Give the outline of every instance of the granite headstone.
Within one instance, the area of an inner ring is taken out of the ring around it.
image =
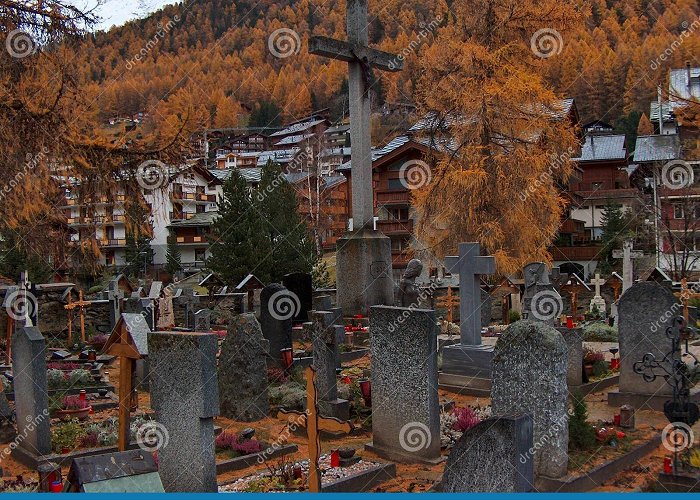
[[[317,373],[316,382],[318,394],[319,406],[322,415],[335,417],[344,420],[349,420],[349,404],[347,400],[339,399],[338,396],[336,370],[340,363],[339,345],[336,327],[333,323],[333,313],[329,312],[313,311],[312,319],[313,366]]]
[[[509,326],[496,343],[493,365],[492,414],[498,416],[519,413],[530,414],[533,419],[535,454],[534,470],[536,475],[557,478],[566,475],[568,462],[568,401],[567,378],[568,356],[566,342],[560,333],[552,327],[539,322],[521,320]]]
[[[213,334],[181,332],[155,332],[148,337],[148,345],[150,364],[151,403],[156,413],[156,419],[166,432],[167,438],[158,450],[159,471],[166,492],[217,492],[214,441],[215,436],[213,418],[219,414],[218,387],[216,373],[217,336]]]
[[[465,432],[453,447],[448,458],[443,477],[441,491],[446,493],[475,492],[501,493],[528,492],[534,491],[534,462],[530,453],[533,446],[533,428],[531,416],[526,415],[493,417],[483,421]]]
[[[270,347],[270,356],[267,360],[270,365],[282,366],[280,351],[287,348],[292,348],[292,314],[280,308],[280,301],[284,300],[286,296],[287,290],[282,284],[274,283],[263,288],[261,295],[261,303],[260,320],[263,336],[269,341]]]
[[[263,336],[260,326],[253,313],[247,313],[233,317],[228,330],[228,334],[222,344],[218,372],[221,415],[234,420],[243,421],[258,421],[269,415],[269,398],[266,357],[269,351],[269,343]]]
[[[390,460],[412,463],[437,463],[440,459],[440,432],[437,372],[437,335],[438,329],[435,311],[384,306],[371,307],[370,326],[372,406],[372,428],[373,442],[367,448]]]
[[[295,294],[299,302],[299,308],[296,314],[293,318],[293,321],[306,321],[308,318],[308,312],[312,309],[313,297],[313,282],[311,274],[307,273],[298,272],[288,274],[283,277],[282,283],[291,293]]]

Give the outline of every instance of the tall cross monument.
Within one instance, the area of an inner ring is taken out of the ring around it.
[[[617,259],[622,258],[623,260],[623,279],[622,294],[634,284],[633,270],[633,259],[638,259],[644,256],[643,252],[637,250],[633,250],[633,240],[625,240],[623,243],[623,247],[622,251],[618,250],[613,250],[613,257]]]
[[[439,376],[439,382],[442,387],[459,387],[460,393],[481,396],[490,394],[493,347],[482,344],[481,333],[481,315],[482,301],[480,284],[482,275],[493,275],[497,270],[494,256],[482,256],[480,243],[459,243],[459,255],[446,257],[445,262],[446,269],[455,274],[459,274],[460,294],[460,343],[443,347],[443,369]]]
[[[347,42],[320,36],[311,37],[308,50],[313,54],[347,62],[349,74],[348,80],[350,116],[352,212],[353,230],[338,240],[337,267],[337,302],[346,314],[368,314],[371,305],[387,305],[393,303],[393,283],[391,277],[391,247],[389,238],[373,229],[374,213],[374,202],[372,184],[372,166],[370,124],[370,92],[372,68],[387,71],[401,71],[403,62],[395,55],[368,47],[368,23],[367,0],[347,0]]]

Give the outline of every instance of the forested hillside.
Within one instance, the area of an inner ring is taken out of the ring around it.
[[[101,118],[153,109],[156,102],[179,91],[190,93],[197,105],[197,119],[207,126],[261,125],[260,106],[271,106],[280,121],[294,119],[316,108],[330,106],[335,116],[341,116],[345,106],[345,65],[308,54],[307,45],[311,33],[344,38],[345,20],[344,1],[313,3],[309,0],[201,0],[172,6],[121,27],[91,36],[80,49],[79,59],[83,79],[92,83],[94,95],[98,95]],[[688,59],[697,67],[700,50],[700,6],[696,0],[591,0],[581,5],[585,23],[554,38],[555,49],[542,62],[541,70],[559,95],[575,97],[583,120],[598,118],[614,123],[630,113],[648,112],[648,106],[669,67],[683,67]],[[369,36],[375,46],[405,56],[403,73],[375,74],[376,102],[411,102],[420,70],[421,53],[432,43],[439,43],[439,26],[451,20],[450,0],[370,0],[370,15],[377,17]],[[271,51],[267,42],[276,42],[269,36],[282,28],[289,29],[286,41],[292,44]]]

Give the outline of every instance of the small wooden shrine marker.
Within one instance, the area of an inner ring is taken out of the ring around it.
[[[452,287],[448,285],[447,295],[438,299],[437,304],[438,307],[445,308],[447,309],[447,321],[452,324],[453,320],[453,309],[460,304],[460,298],[453,296]]]
[[[79,299],[76,303],[72,301],[72,294],[68,292],[67,303],[63,308],[69,311],[68,318],[68,344],[72,344],[72,324],[74,309],[79,308],[80,326],[80,334],[81,342],[85,342],[85,307],[92,305],[91,301],[85,301],[83,297],[83,293],[82,289],[79,293]]]
[[[308,480],[309,488],[309,492],[316,493],[321,493],[321,478],[319,464],[320,453],[321,453],[319,424],[318,407],[318,401],[316,385],[316,372],[310,365],[306,370],[307,394],[307,427],[309,458],[309,475]]]
[[[681,281],[681,287],[680,292],[674,293],[675,296],[679,298],[681,303],[683,307],[683,316],[687,324],[689,320],[689,309],[688,309],[690,298],[700,298],[700,293],[692,292],[688,285],[687,279],[683,278]]]
[[[590,287],[580,278],[576,274],[572,274],[560,287],[560,291],[569,294],[571,306],[571,312],[574,322],[576,322],[578,303],[578,293],[590,292]]]
[[[142,315],[134,313],[122,313],[115,327],[103,348],[103,353],[119,357],[120,374],[119,385],[119,438],[118,445],[119,451],[126,451],[129,444],[130,424],[130,411],[132,404],[133,383],[132,374],[136,360],[145,358],[148,354],[147,340],[150,330],[146,321]]]

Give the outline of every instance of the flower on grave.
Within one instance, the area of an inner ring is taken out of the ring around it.
[[[456,430],[463,433],[475,426],[481,421],[476,412],[471,407],[457,407],[452,411],[456,418],[453,427]]]

